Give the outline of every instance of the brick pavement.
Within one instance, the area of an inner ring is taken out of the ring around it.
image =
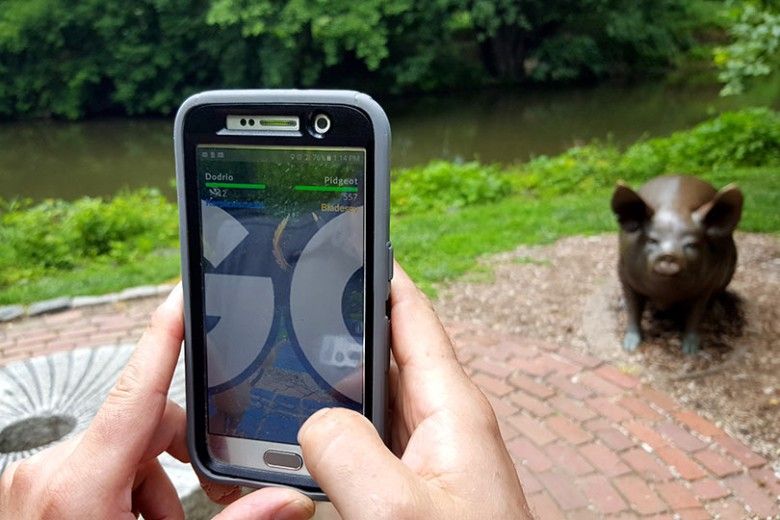
[[[490,399],[498,416],[502,432],[530,503],[540,518],[721,518],[728,519],[780,517],[780,480],[765,459],[693,411],[682,408],[671,396],[644,385],[637,379],[600,360],[548,342],[482,331],[464,324],[448,324],[460,359],[468,373]],[[148,298],[79,309],[0,324],[0,365],[44,353],[80,347],[136,341],[160,298]]]

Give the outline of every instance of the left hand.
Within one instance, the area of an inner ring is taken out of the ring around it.
[[[190,462],[186,444],[186,412],[166,398],[183,340],[183,294],[179,285],[153,314],[150,325],[136,347],[126,367],[87,430],[81,434],[12,465],[0,476],[0,519],[82,518],[135,519],[140,513],[147,519],[184,519],[182,505],[170,480],[156,458],[165,451],[183,462]],[[214,501],[232,503],[217,518],[224,520],[283,518],[287,520],[309,519],[314,513],[314,505],[310,499],[290,489],[266,488],[241,497],[239,488],[203,483],[204,489]]]

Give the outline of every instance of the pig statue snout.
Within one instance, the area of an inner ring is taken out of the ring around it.
[[[611,204],[620,225],[618,272],[628,311],[628,323],[623,345],[627,351],[634,351],[641,342],[641,316],[648,300],[659,309],[672,309],[680,315],[684,324],[682,343],[684,353],[693,354],[700,348],[699,325],[713,295],[724,290],[730,282],[736,266],[737,253],[732,234],[741,217],[743,198],[741,191],[733,184],[718,191],[708,183],[691,176],[668,175],[655,178],[636,191],[621,182],[615,189]]]
[[[652,264],[652,269],[656,274],[664,276],[674,276],[681,272],[683,268],[681,259],[677,256],[669,254],[664,254],[655,260]]]

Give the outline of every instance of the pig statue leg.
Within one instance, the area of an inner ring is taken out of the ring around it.
[[[685,324],[682,339],[682,352],[687,355],[691,355],[697,353],[700,347],[701,341],[699,334],[699,327],[705,310],[709,301],[709,294],[694,301],[691,306],[685,320]]]
[[[627,308],[627,328],[623,343],[624,350],[628,352],[632,352],[636,350],[642,341],[641,320],[647,299],[625,283],[621,283]]]

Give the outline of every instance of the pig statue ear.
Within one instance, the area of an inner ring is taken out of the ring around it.
[[[629,232],[641,228],[643,224],[651,218],[654,212],[638,194],[622,182],[618,182],[612,197],[611,206],[622,229]]]
[[[719,191],[710,202],[709,201],[693,212],[694,220],[701,223],[707,235],[714,237],[724,237],[732,234],[740,220],[742,211],[743,201],[743,195],[740,189],[734,184],[730,184]]]

